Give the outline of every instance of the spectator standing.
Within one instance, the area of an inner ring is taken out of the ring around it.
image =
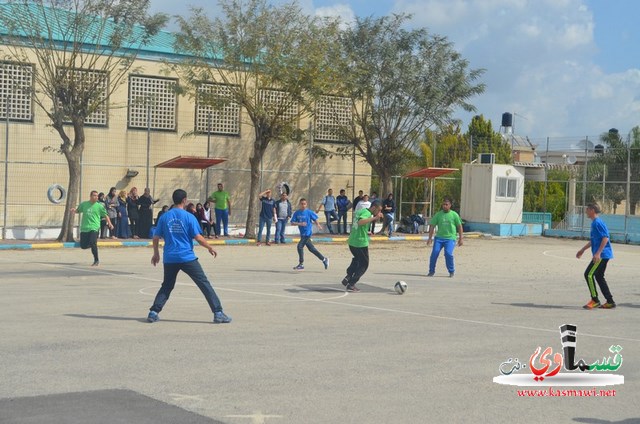
[[[101,239],[105,239],[107,230],[106,219],[107,218],[102,218],[100,224],[100,229],[99,238]],[[106,211],[106,209],[105,196],[103,192],[98,193],[98,202],[102,204],[105,208]]]
[[[215,210],[216,224],[216,234],[220,235],[224,234],[225,237],[229,237],[228,226],[229,215],[231,214],[231,203],[229,193],[225,191],[222,183],[217,183],[217,191],[215,191],[209,196],[209,200],[215,203],[214,212]]]
[[[135,238],[139,238],[137,226],[139,218],[139,207],[138,203],[139,197],[138,192],[136,187],[132,187],[130,191],[127,198],[127,210],[130,226],[130,231],[134,239]]]
[[[338,217],[337,230],[338,234],[348,234],[347,229],[347,214],[352,205],[345,193],[345,189],[341,189],[339,194],[336,199],[337,206],[338,212]],[[343,225],[343,230],[341,233],[341,222]]]
[[[374,235],[375,233],[376,222],[379,220],[374,220],[373,222],[372,220],[370,227],[369,234]],[[377,200],[378,197],[376,192],[374,191],[372,191],[370,196],[369,197],[369,201],[373,204],[374,201]]]
[[[211,238],[212,229],[213,227],[212,222],[212,213],[210,206],[210,202],[206,201],[203,205],[201,210],[199,214],[199,219],[203,230],[203,234],[207,234],[207,238]],[[215,235],[215,230],[214,233]]]
[[[324,213],[326,218],[326,222],[327,228],[330,234],[334,234],[332,227],[332,221],[336,221],[338,219],[336,211],[336,199],[331,188],[329,188],[326,195],[323,198],[319,206],[316,210],[316,214],[319,213],[320,207],[324,207]]]
[[[364,190],[359,190],[358,195],[358,196],[354,198],[352,206],[354,213],[355,213],[357,207],[359,202],[361,201],[363,196],[364,196],[363,191]]]
[[[142,196],[138,199],[139,209],[138,236],[141,238],[147,239],[151,237],[150,233],[153,222],[153,212],[152,210],[153,206],[158,200],[153,199],[150,193],[150,188],[145,188]]]
[[[125,190],[121,190],[118,195],[118,224],[116,230],[116,236],[119,238],[126,239],[131,237],[130,229],[129,224],[127,208],[127,193]]]
[[[116,187],[111,187],[108,194],[105,198],[105,203],[107,212],[110,220],[114,228],[110,230],[109,235],[111,239],[116,239],[116,229],[118,225],[118,210],[119,204],[116,191]]]
[[[387,229],[389,238],[393,235],[394,225],[395,212],[396,208],[392,193],[389,193],[386,199],[382,202],[383,223],[383,227],[381,233],[385,234],[384,233],[385,229]]]
[[[271,195],[271,190],[268,189],[258,195],[261,203],[261,209],[259,217],[259,227],[256,245],[260,247],[263,228],[266,226],[266,230],[265,245],[270,246],[271,225],[276,222],[275,201]]]
[[[287,194],[283,192],[280,196],[280,200],[276,201],[275,208],[277,221],[276,222],[275,243],[278,244],[278,243],[285,244],[285,231],[288,220],[292,217],[292,206],[288,198]]]

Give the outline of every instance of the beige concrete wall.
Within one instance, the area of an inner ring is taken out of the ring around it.
[[[171,192],[176,188],[186,188],[192,201],[204,201],[208,173],[197,170],[159,169],[154,173],[155,165],[176,156],[207,156],[207,135],[184,136],[194,129],[195,103],[186,96],[178,98],[177,131],[150,131],[127,128],[128,82],[126,78],[109,100],[109,127],[86,127],[86,147],[83,157],[82,180],[82,200],[87,199],[90,190],[107,191],[112,186],[127,190],[134,186],[143,189],[148,179],[155,196],[161,200],[158,206],[170,203]],[[19,226],[36,227],[58,226],[61,221],[64,206],[51,204],[46,197],[47,188],[54,183],[68,186],[68,173],[65,158],[58,153],[42,150],[49,146],[55,148],[60,145],[60,137],[48,124],[48,117],[35,104],[33,123],[9,122],[8,165],[7,227]],[[308,149],[305,145],[273,143],[267,150],[263,163],[262,188],[274,188],[278,182],[287,181],[292,188],[292,201],[304,196],[313,203],[318,202],[330,186],[337,193],[340,188],[346,188],[350,199],[353,188],[353,162],[351,158],[316,158],[310,163]],[[228,158],[226,162],[209,169],[209,191],[214,189],[217,182],[222,181],[231,195],[234,206],[231,221],[243,225],[247,212],[250,175],[249,162],[254,136],[253,130],[246,115],[242,112],[240,136],[211,135],[210,142],[211,156]],[[167,73],[163,63],[139,60],[135,67],[137,75],[178,77]],[[355,190],[369,191],[371,169],[367,164],[358,160],[355,167]],[[3,203],[5,148],[1,148],[0,156],[0,211]],[[4,145],[6,124],[0,121],[0,145]],[[123,178],[129,168],[139,171],[139,175],[131,179]],[[149,158],[150,168],[147,174],[147,139],[149,135],[150,141]],[[301,127],[307,128],[307,122],[301,122]]]

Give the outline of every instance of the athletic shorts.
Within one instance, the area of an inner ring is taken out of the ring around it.
[[[80,243],[81,249],[87,249],[94,245],[97,245],[98,237],[98,231],[92,231],[88,232],[81,232],[80,235]]]

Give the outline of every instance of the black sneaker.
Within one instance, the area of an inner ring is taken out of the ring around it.
[[[216,324],[220,324],[229,323],[233,320],[228,316],[221,311],[217,312],[215,312],[213,322]]]
[[[95,267],[98,266],[99,266],[99,262],[97,259],[91,266]]]

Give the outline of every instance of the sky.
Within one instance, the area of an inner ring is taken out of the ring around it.
[[[588,137],[593,140],[611,128],[617,128],[623,136],[640,123],[640,33],[637,29],[637,18],[640,14],[640,0],[386,0],[297,0],[308,14],[339,16],[348,23],[357,17],[382,16],[398,13],[412,14],[407,28],[427,28],[430,33],[446,36],[474,69],[486,69],[481,81],[487,85],[485,92],[470,101],[477,109],[475,113],[457,112],[455,118],[460,119],[465,132],[473,115],[481,114],[491,120],[496,131],[500,129],[502,113],[508,112],[513,114],[513,133],[529,137],[536,145],[544,144],[548,136],[552,143],[572,142]],[[204,7],[212,17],[218,12],[215,0],[151,0],[151,11],[188,16],[190,6]],[[282,0],[272,0],[276,4]]]

